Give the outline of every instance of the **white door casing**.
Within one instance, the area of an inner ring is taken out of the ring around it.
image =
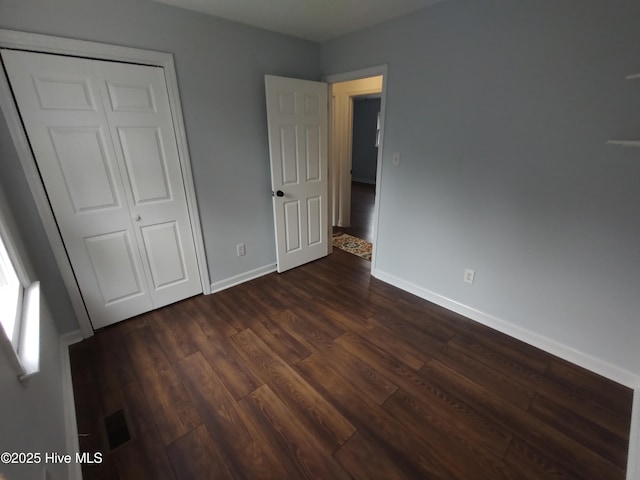
[[[327,84],[323,83],[266,75],[265,81],[269,138],[277,262],[279,273],[327,255],[329,250],[328,213],[328,190],[327,137],[328,123]]]
[[[2,50],[2,56],[56,220],[94,328],[98,328],[201,292],[198,269],[164,76],[161,68],[17,51]]]
[[[382,174],[384,150],[386,103],[387,77],[388,71],[387,65],[380,65],[359,70],[325,76],[322,80],[326,82],[333,88],[333,84],[373,77],[382,76],[382,85],[380,119],[380,142],[377,161],[375,199],[373,221],[373,249],[371,263],[371,272],[375,277],[377,260],[378,228],[379,221],[380,203],[384,183]],[[340,188],[340,169],[337,163],[339,161],[335,153],[332,153],[329,168],[331,181],[332,185],[337,185],[334,189],[333,194],[334,200],[331,206],[333,215],[337,215],[337,209],[340,205],[335,200],[336,196],[344,195],[345,192],[336,192],[335,188]],[[335,113],[332,113],[332,123],[335,123]],[[333,148],[335,148],[335,138],[332,141]],[[335,124],[332,129],[336,129]]]

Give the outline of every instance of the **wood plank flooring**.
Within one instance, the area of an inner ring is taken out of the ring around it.
[[[370,277],[368,262],[338,250],[327,258],[282,274],[272,274],[210,296],[199,296],[106,328],[90,339],[69,347],[81,451],[104,453],[104,463],[83,466],[84,479],[458,479],[624,479],[633,391]],[[123,409],[132,439],[110,451],[103,418]]]
[[[375,202],[375,185],[356,182],[352,182],[351,187],[351,223],[349,227],[334,227],[334,232],[339,231],[346,233],[369,242],[373,242],[373,218]]]

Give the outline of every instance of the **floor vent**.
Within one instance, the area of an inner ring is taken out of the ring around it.
[[[109,446],[111,450],[116,448],[130,440],[131,438],[123,410],[118,410],[113,413],[105,417],[104,419]]]

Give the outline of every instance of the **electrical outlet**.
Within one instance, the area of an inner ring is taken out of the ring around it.
[[[464,280],[466,283],[473,284],[474,282],[475,275],[475,271],[470,269],[466,269],[464,275]]]
[[[392,160],[392,164],[395,166],[399,166],[400,162],[400,153],[396,153],[398,152],[394,153],[393,152]]]
[[[245,244],[243,243],[237,245],[237,256],[244,256],[246,253]]]

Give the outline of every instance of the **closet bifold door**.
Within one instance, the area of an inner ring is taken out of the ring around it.
[[[200,293],[201,286],[164,74],[162,68],[20,51],[2,50],[2,59],[61,235],[94,329],[99,328]]]

